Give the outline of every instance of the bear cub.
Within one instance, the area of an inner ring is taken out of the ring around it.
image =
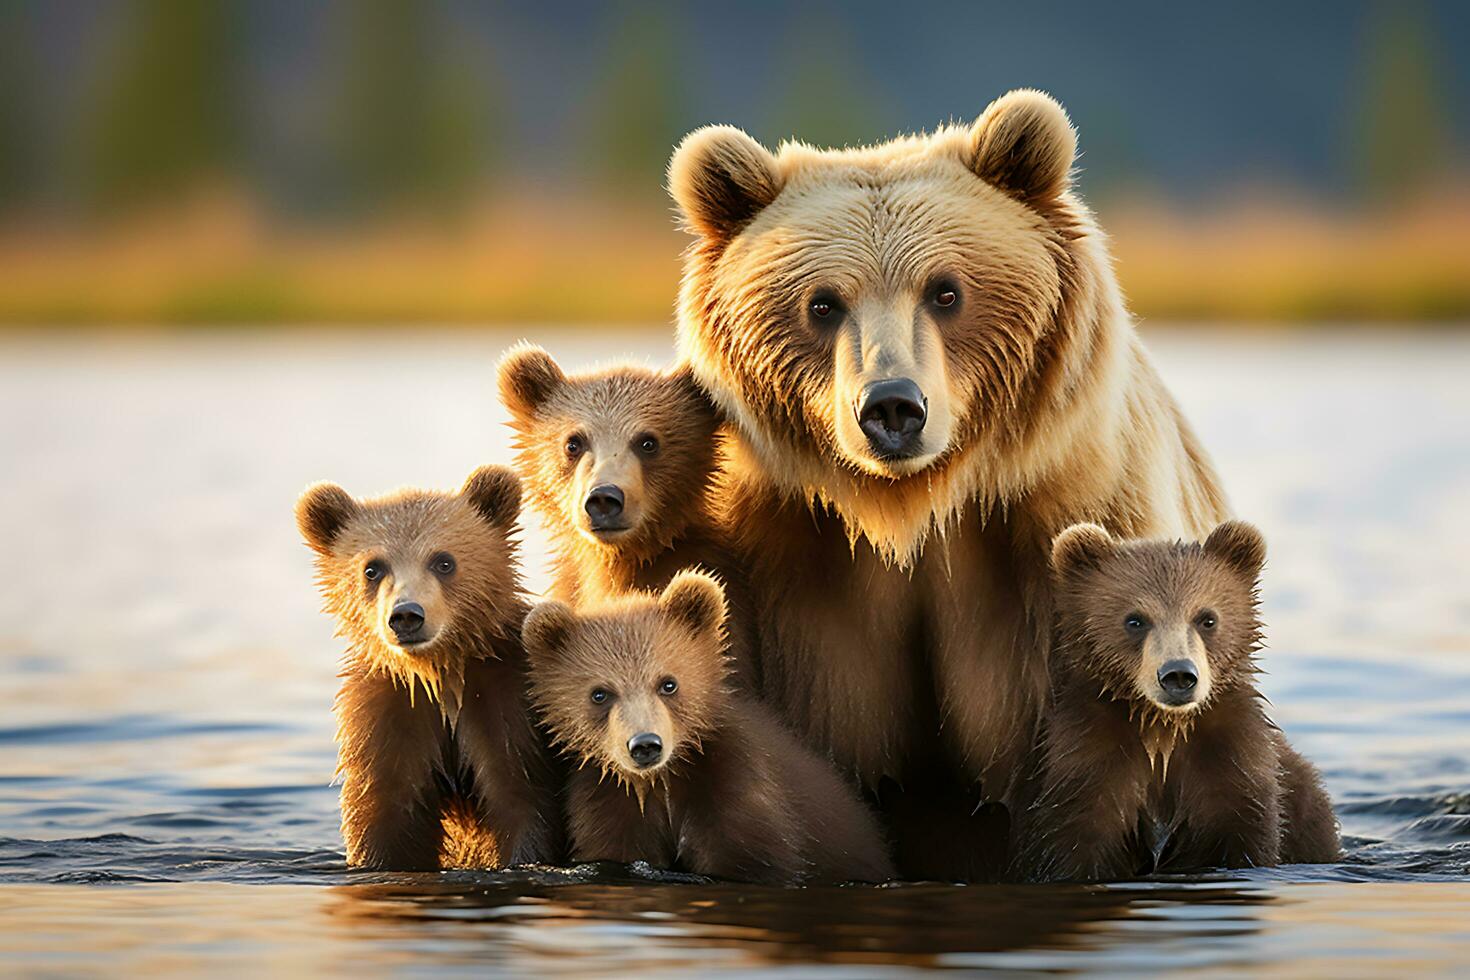
[[[525,621],[524,636],[532,667],[532,696],[555,742],[580,764],[569,781],[566,799],[573,860],[637,861],[726,879],[784,885],[816,882],[885,881],[894,874],[876,819],[827,761],[807,749],[763,706],[731,690],[724,653],[725,595],[715,578],[687,570],[675,576],[661,594],[634,594],[579,610],[555,600],[536,606]]]
[[[349,865],[385,870],[484,868],[557,861],[561,855],[560,772],[529,711],[520,625],[528,608],[519,585],[514,537],[520,502],[520,483],[509,469],[486,466],[475,471],[457,494],[410,490],[374,499],[356,500],[336,484],[318,483],[304,492],[295,508],[300,532],[313,550],[325,605],[348,644],[336,706],[343,836]]]
[[[719,418],[687,368],[661,371],[625,365],[568,376],[544,349],[523,343],[503,356],[498,373],[501,399],[509,411],[517,450],[517,467],[526,482],[530,501],[546,522],[555,545],[553,596],[576,606],[637,591],[660,590],[684,567],[702,567],[724,581],[732,610],[730,649],[737,681],[747,690],[755,691],[754,662],[743,579],[719,531],[710,493],[719,444]]]
[[[1203,543],[1116,540],[1098,525],[1078,524],[1062,532],[1053,543],[1057,635],[1052,664],[1052,697],[1044,718],[1034,799],[1019,823],[1021,876],[1037,880],[1106,880],[1154,872],[1336,861],[1340,851],[1332,807],[1315,768],[1293,750],[1268,716],[1253,680],[1262,636],[1256,597],[1266,546],[1257,528],[1232,520],[1218,526]]]

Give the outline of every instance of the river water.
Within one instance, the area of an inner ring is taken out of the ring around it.
[[[0,338],[0,530],[5,572],[0,590],[0,965],[14,971],[455,973],[490,967],[514,973],[820,971],[888,976],[903,968],[993,966],[1014,972],[1395,974],[1470,970],[1470,336],[1319,332],[1280,337],[1231,331],[1159,331],[1149,337],[1163,373],[1221,467],[1238,513],[1264,527],[1272,550],[1264,585],[1269,644],[1263,685],[1289,737],[1322,767],[1347,836],[1344,863],[1099,886],[767,889],[685,880],[639,868],[591,867],[492,874],[372,875],[345,869],[337,827],[330,709],[338,648],[313,590],[309,560],[291,521],[294,496],[312,479],[331,478],[364,495],[406,483],[453,487],[478,463],[508,460],[506,427],[494,396],[494,359],[521,331],[450,332],[404,329],[365,333]],[[569,366],[624,356],[655,363],[670,353],[666,330],[533,331]],[[529,585],[545,586],[544,533],[526,531]]]

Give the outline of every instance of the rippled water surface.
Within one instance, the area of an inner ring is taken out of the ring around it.
[[[493,397],[493,360],[516,333],[450,334],[403,330],[364,335],[0,340],[0,533],[7,568],[0,594],[0,961],[6,970],[457,972],[483,966],[523,973],[791,970],[889,975],[900,967],[998,967],[1017,972],[1185,970],[1378,975],[1470,969],[1470,337],[1313,334],[1285,339],[1225,333],[1161,333],[1150,338],[1163,372],[1222,469],[1238,512],[1264,526],[1272,547],[1264,594],[1269,637],[1264,686],[1287,733],[1322,766],[1348,838],[1343,864],[1091,887],[896,887],[792,890],[740,887],[604,866],[497,874],[371,875],[346,871],[337,834],[330,707],[338,649],[313,593],[308,559],[291,523],[292,500],[307,481],[329,477],[362,494],[410,483],[453,487],[479,462],[508,460],[503,417]],[[625,356],[656,362],[669,352],[665,331],[535,331],[568,364]],[[527,531],[529,584],[544,585],[543,534]]]

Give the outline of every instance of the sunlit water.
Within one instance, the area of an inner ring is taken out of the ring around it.
[[[338,648],[313,592],[308,558],[290,519],[294,497],[308,481],[329,477],[362,494],[409,483],[453,487],[478,463],[508,460],[506,432],[493,392],[493,361],[514,333],[464,335],[402,330],[365,335],[0,340],[0,964],[26,970],[455,972],[484,965],[524,973],[837,967],[845,975],[914,966],[1060,970],[1232,972],[1246,967],[1336,975],[1447,971],[1470,959],[1470,338],[1163,334],[1152,339],[1163,372],[1225,474],[1237,511],[1265,527],[1272,548],[1265,586],[1267,692],[1286,731],[1323,768],[1348,840],[1343,864],[1088,887],[963,887],[924,885],[816,890],[761,889],[695,881],[612,867],[420,876],[347,871],[337,831],[330,710]],[[535,331],[569,365],[626,355],[654,363],[669,353],[666,331]],[[544,586],[544,535],[527,532],[529,584]]]

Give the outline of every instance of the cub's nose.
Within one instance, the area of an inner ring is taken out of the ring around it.
[[[1169,702],[1175,704],[1183,704],[1192,700],[1198,679],[1198,673],[1195,664],[1188,660],[1175,660],[1164,663],[1159,669],[1157,675],[1160,686]]]
[[[636,765],[640,768],[646,768],[655,764],[659,761],[662,755],[662,742],[659,735],[649,732],[644,732],[632,736],[627,743],[629,753]]]
[[[388,618],[389,626],[400,643],[414,640],[422,629],[425,621],[423,608],[420,604],[410,601],[400,601],[393,609]]]
[[[584,506],[594,529],[610,528],[619,525],[625,500],[622,490],[617,485],[605,484],[594,487],[588,494]]]
[[[905,377],[875,382],[865,387],[857,408],[858,421],[872,448],[881,457],[899,457],[908,455],[918,446],[927,417],[926,401],[921,390],[914,382]]]

